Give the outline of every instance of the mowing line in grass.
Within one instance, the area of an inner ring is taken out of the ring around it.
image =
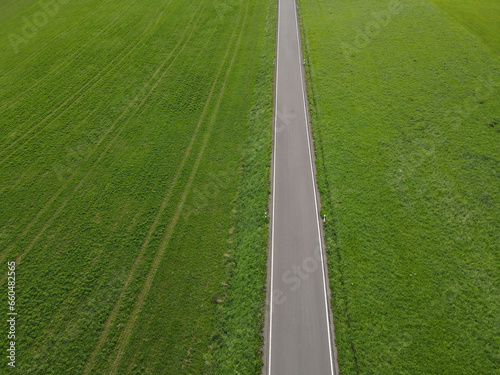
[[[101,35],[113,27],[117,22],[121,20],[120,18],[116,18],[114,21],[109,23],[90,39],[90,40],[83,44],[77,49],[68,57],[64,59],[61,63],[54,68],[45,75],[38,79],[28,87],[23,89],[21,93],[11,99],[4,102],[0,107],[0,114],[11,108],[13,104],[17,103],[19,99],[25,97],[26,93],[30,92],[35,88],[39,87],[41,83],[53,78],[56,74],[54,73],[61,73],[63,68],[68,64],[72,63],[75,57],[80,56],[84,52],[86,48],[95,43]],[[131,3],[128,7],[124,7],[121,13],[123,14],[133,4]],[[4,75],[8,77],[8,74]],[[146,31],[149,26],[146,28]],[[81,21],[77,22],[80,23]],[[101,72],[97,73],[100,74]]]
[[[65,30],[61,31],[61,32],[39,47],[34,51],[28,55],[22,60],[16,63],[13,67],[3,73],[2,78],[7,78],[14,70],[27,63],[39,56],[45,47],[52,43],[63,34],[72,29],[76,25],[82,24],[82,19],[80,19],[75,22]],[[107,0],[103,2],[93,11],[86,14],[85,20],[91,19],[100,9],[102,7],[107,4],[111,0]],[[1,105],[0,109],[2,109],[4,105]]]
[[[133,5],[131,4],[122,8],[117,18],[113,21],[109,23],[88,41],[73,52],[70,56],[66,58],[56,67],[42,77],[37,80],[28,87],[23,89],[23,92],[11,99],[3,103],[0,107],[0,114],[11,108],[13,103],[17,103],[18,99],[26,95],[26,93],[39,86],[40,82],[53,78],[53,73],[58,72],[61,67],[72,61],[73,56],[77,55],[87,47],[98,41],[99,36],[110,29],[121,20],[121,16]],[[96,76],[89,79],[89,83],[97,76],[103,72],[101,71],[96,74]],[[30,56],[34,61],[35,55],[30,53]],[[81,24],[81,20],[74,24]],[[122,53],[129,45],[122,51],[118,55]],[[52,40],[46,43],[48,44],[52,42]],[[3,76],[8,77],[8,73]],[[144,32],[146,32],[149,24]],[[61,34],[66,32],[64,30]],[[21,65],[22,61],[18,64]],[[55,111],[60,108],[56,108]],[[86,86],[85,84],[82,89]]]
[[[169,189],[159,209],[136,258],[128,275],[116,304],[108,318],[104,330],[94,351],[91,356],[91,360],[85,370],[85,374],[90,371],[91,367],[100,348],[107,338],[108,333],[121,305],[129,284],[134,276],[137,265],[142,261],[142,258],[153,234],[157,227],[160,218],[163,214],[172,193],[175,187],[186,162],[191,153],[191,151],[211,100],[217,81],[223,65],[223,63],[214,81],[204,108],[183,158],[180,164]]]
[[[20,149],[34,139],[44,130],[65,113],[76,103],[93,89],[102,81],[102,79],[119,66],[119,64],[133,52],[149,35],[146,33],[153,23],[152,19],[142,34],[135,39],[140,39],[136,44],[134,39],[117,57],[108,63],[109,64],[98,73],[76,92],[67,99],[39,122],[31,127],[21,136],[0,152],[0,155],[14,146],[21,140],[27,136],[30,133],[35,130],[49,118],[56,113],[59,109],[63,108],[66,104],[83,90],[91,83],[93,84],[72,102],[61,112],[42,128],[0,161],[0,165],[2,164]],[[132,47],[128,51],[119,61],[115,63],[116,59],[129,48]],[[155,28],[163,15],[163,13],[156,19]],[[112,67],[108,71],[104,72],[108,67]],[[97,77],[96,81],[92,83],[92,82]],[[131,47],[134,42],[135,46]]]
[[[49,46],[53,42],[62,35],[73,29],[77,25],[83,23],[81,18],[75,22],[64,30],[59,33],[40,46],[34,51],[27,55],[24,59],[17,63],[10,69],[4,73],[3,77],[8,77],[12,71],[18,68],[28,62],[35,59],[40,54],[45,51],[45,47]],[[93,17],[100,9],[102,7],[112,0],[106,0],[101,2],[98,7],[94,9],[94,11],[87,13],[84,19],[88,20],[93,18]]]

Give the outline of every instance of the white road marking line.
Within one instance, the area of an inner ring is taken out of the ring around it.
[[[315,204],[317,227],[320,251],[321,256],[322,270],[325,304],[326,319],[328,328],[328,339],[331,373],[334,375],[334,371],[332,351],[331,332],[331,327],[329,315],[325,270],[326,265],[324,261],[322,243],[320,225],[319,220],[318,203],[316,191],[316,187],[314,177],[314,173],[310,138],[308,124],[307,112],[305,96],[304,82],[304,78],[300,61],[301,54],[299,30],[299,25],[297,11],[295,13],[297,37],[297,42],[299,63],[301,78],[302,97],[303,99],[304,111],[305,127],[307,135],[311,174]],[[297,9],[299,7],[295,1]]]

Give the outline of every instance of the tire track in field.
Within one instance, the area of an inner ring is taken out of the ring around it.
[[[8,71],[3,73],[4,77],[8,76],[10,73],[24,63],[32,60],[42,52],[46,46],[63,34],[69,31],[75,27],[75,25],[79,24],[83,21],[80,19],[75,22],[70,26],[53,37],[48,41],[34,51],[29,55],[27,56]],[[110,2],[110,0],[106,0],[97,7],[93,12],[89,13],[86,19],[90,19],[98,10],[106,4]]]
[[[154,258],[144,284],[138,296],[132,312],[124,329],[117,340],[118,346],[117,353],[109,374],[115,374],[117,370],[120,360],[123,355],[138,316],[151,287],[155,275],[172,236],[173,231],[179,218],[186,199],[208,143],[222,99],[226,85],[238,52],[248,12],[248,4],[247,2],[238,37],[231,60],[227,69],[222,86],[205,135],[201,147],[176,211],[164,235],[161,243]],[[239,22],[237,22],[233,31],[229,45],[230,47],[236,34],[236,30]],[[220,66],[223,67],[230,51],[229,47],[224,58],[223,64]],[[241,17],[242,6],[239,17]]]
[[[92,269],[90,268],[95,265],[99,261],[100,261],[104,253],[105,244],[112,238],[114,233],[110,232],[103,244],[97,251],[90,263],[93,264],[83,270],[82,274],[77,281],[75,281],[76,286],[66,293],[64,300],[51,316],[50,321],[47,325],[50,328],[45,328],[46,336],[41,344],[37,345],[40,352],[45,352],[50,338],[49,335],[57,333],[57,323],[64,322],[64,318],[66,313],[71,310],[73,315],[76,311],[80,313],[82,309],[82,305],[85,305],[86,301],[79,299],[77,293],[80,289],[82,284],[84,284]],[[89,293],[89,296],[95,296],[97,293]],[[66,326],[72,321],[70,320],[66,320]],[[78,306],[80,309],[75,310]]]
[[[125,373],[128,374],[132,373],[132,370],[137,358],[143,351],[144,344],[145,343],[141,342],[139,347],[131,358],[126,370]],[[197,319],[196,323],[192,329],[192,332],[197,332],[198,328],[200,325],[202,318],[201,314]],[[192,348],[194,343],[196,339],[195,334],[191,334],[191,340],[190,344],[186,346],[190,349],[185,353],[189,353]],[[152,319],[151,317],[144,325],[143,328],[144,331],[147,331],[151,325]],[[208,289],[209,284],[205,282],[205,286],[202,291],[203,294],[206,294]],[[184,362],[188,361],[189,355],[188,356],[184,355]],[[202,305],[203,308],[203,302]]]
[[[89,274],[92,270],[91,268],[97,264],[106,253],[104,252],[105,246],[111,239],[115,233],[114,232],[110,232],[106,239],[102,243],[102,247],[94,248],[90,257],[90,264],[81,274],[81,275],[75,283],[78,284],[72,290],[67,293],[67,295],[61,305],[51,316],[49,324],[55,325],[58,322],[64,321],[65,315],[69,311],[75,311],[74,309],[78,307],[77,313],[81,313],[86,307],[88,300],[78,300],[76,293],[80,290],[81,284],[84,284]],[[40,352],[45,352],[44,348],[48,345],[49,333],[56,333],[56,327],[52,326],[46,330],[47,336],[39,347]],[[88,295],[89,299],[100,294],[100,287]],[[128,221],[123,219],[124,214],[118,221],[123,224]],[[142,213],[143,209],[139,208],[136,213],[135,216]],[[56,231],[60,232],[60,228]],[[69,319],[65,322],[68,323]]]
[[[148,81],[117,118],[98,141],[90,153],[66,180],[63,184],[36,215],[35,217],[21,233],[22,237],[55,200],[78,172],[83,164],[93,155],[95,151],[101,144],[106,137],[113,129],[116,124],[129,109],[133,102],[137,101],[139,96],[150,82],[154,76],[154,74]],[[14,244],[10,245],[0,257],[0,263],[3,262],[9,251],[13,248]],[[119,63],[139,45],[147,36],[146,34],[125,56],[123,56]],[[144,34],[154,21],[152,19],[141,35]],[[163,13],[161,13],[156,20],[155,27],[163,15]],[[132,42],[126,48],[130,47],[140,36]],[[51,123],[63,114],[69,107],[65,111],[55,118]],[[108,64],[108,67],[118,57],[118,55],[113,61]],[[17,149],[7,157],[7,158],[17,151]],[[0,165],[6,160],[6,159],[0,161]],[[0,284],[5,280],[2,277]],[[42,129],[37,133],[31,139],[44,129]],[[172,51],[173,51],[179,46],[177,45]],[[38,239],[38,234],[35,238]],[[86,174],[84,178],[88,177]],[[43,230],[46,230],[45,226]],[[50,123],[46,125],[47,127]],[[73,191],[71,195],[75,192]]]
[[[87,83],[74,93],[55,109],[35,125],[28,129],[23,135],[6,147],[0,152],[0,155],[11,148],[46,121],[46,120],[54,115],[58,110],[62,108],[89,85],[91,84],[91,86],[66,107],[63,111],[58,114],[49,122],[23,143],[16,148],[8,155],[4,157],[0,162],[0,166],[19,150],[40,134],[44,130],[64,114],[76,103],[77,103],[97,85],[110,73],[118,67],[120,63],[130,55],[149,35],[147,32],[154,20],[151,20],[146,29],[117,56],[111,61],[98,73],[87,82]],[[157,25],[163,14],[163,12],[158,18],[154,26],[153,30]],[[121,57],[119,61],[115,63],[116,60],[125,52],[127,53]],[[106,71],[109,66],[111,68]]]
[[[34,88],[38,86],[43,82],[54,76],[54,73],[60,73],[60,69],[74,60],[75,55],[82,55],[84,48],[85,48],[93,44],[103,33],[107,31],[119,21],[127,9],[130,8],[133,3],[130,3],[129,6],[123,8],[119,15],[120,19],[119,17],[105,27],[100,30],[97,34],[93,35],[91,39],[86,43],[82,45],[74,52],[68,57],[63,60],[58,66],[54,68],[48,73],[42,77],[37,80],[32,84],[28,87],[23,89],[23,92],[11,99],[7,101],[2,105],[0,107],[0,114],[11,108],[13,103],[17,102],[18,99],[24,96],[27,92],[31,92]]]
[[[45,213],[46,210],[54,201],[64,189],[70,181],[77,173],[80,167],[78,167],[63,184],[49,200],[47,201],[42,209],[38,211],[34,218],[30,221],[17,237],[24,237],[31,228],[33,224],[37,222],[41,215]],[[14,242],[4,250],[0,257],[0,263],[4,262],[4,261],[10,250],[15,246],[15,242]],[[95,111],[94,109],[89,115],[85,117],[82,123],[86,121]],[[0,192],[0,196],[8,187],[6,186]],[[0,279],[0,285],[3,281],[3,279]],[[18,183],[16,181],[16,186]],[[23,178],[26,179],[26,177]]]
[[[5,192],[10,189],[14,190],[17,186],[18,185],[22,182],[27,179],[32,179],[33,177],[34,176],[26,175],[21,175],[14,183],[11,187],[6,182],[2,187],[0,190],[0,196]],[[99,107],[97,107],[93,109],[87,114],[83,120],[79,121],[77,126],[76,129],[80,129],[81,125],[86,123],[92,115],[96,112]],[[24,230],[21,234],[21,236],[25,234]],[[2,259],[0,256],[0,261],[1,263]],[[37,216],[39,216],[38,213]]]
[[[83,267],[79,277],[75,279],[75,286],[69,291],[67,292],[64,300],[59,307],[53,313],[49,322],[52,324],[56,321],[60,321],[64,314],[63,310],[68,310],[71,303],[78,302],[76,294],[80,289],[80,284],[84,283],[88,275],[91,270],[90,267]],[[115,230],[110,230],[105,240],[101,241],[101,246],[94,248],[89,254],[85,261],[89,262],[93,266],[98,262],[105,253],[104,250],[106,245],[116,233]],[[117,226],[122,223],[127,221],[124,217],[128,211],[129,205],[127,203],[115,224]],[[61,234],[63,225],[62,223],[56,231]],[[138,213],[142,211],[142,207],[137,210]],[[58,319],[54,318],[58,315]]]
[[[0,165],[2,164],[21,148],[38,135],[42,131],[60,117],[77,102],[82,98],[93,88],[107,75],[115,69],[129,54],[135,50],[138,45],[148,36],[143,34],[150,28],[153,21],[151,21],[143,32],[110,62],[98,73],[87,82],[87,83],[74,93],[55,109],[35,125],[30,128],[20,137],[2,150],[0,153],[1,154],[13,147],[15,145],[43,123],[55,113],[83,90],[97,78],[97,80],[88,89],[47,124],[40,129],[39,131],[9,154],[0,161]],[[115,65],[114,63],[130,46],[131,48]],[[142,36],[144,37],[138,41],[132,48],[131,46]],[[105,72],[104,71],[111,66],[111,69]],[[100,76],[104,72],[104,75]]]
[[[31,249],[39,238],[66,205],[75,192],[79,189],[103,157],[105,153],[109,150],[130,120],[141,107],[149,96],[166,74],[179,55],[180,55],[192,36],[196,24],[191,26],[191,32],[180,50],[163,73],[142,100],[137,107],[132,110],[131,114],[119,128],[117,132],[94,162],[90,168],[52,216],[46,223],[24,251],[17,257],[16,261],[17,265]],[[46,210],[54,201],[77,173],[81,167],[93,154],[107,136],[111,133],[115,126],[125,115],[129,110],[139,99],[139,97],[147,87],[159,73],[176,50],[182,43],[184,37],[190,28],[187,26],[177,44],[156,70],[140,91],[132,100],[107,130],[105,134],[100,138],[91,152],[76,169],[56,193],[51,198],[28,226],[31,227],[35,222]],[[9,248],[5,250],[1,256],[0,263],[3,262],[9,251],[16,245],[12,244]],[[6,280],[7,272],[0,280],[0,285]],[[198,11],[197,9],[190,22],[193,22]],[[29,228],[25,229],[23,233],[27,232]]]

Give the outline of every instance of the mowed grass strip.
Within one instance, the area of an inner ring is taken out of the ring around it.
[[[477,36],[489,48],[500,57],[500,3],[496,1],[482,0],[429,0],[438,6],[451,18],[466,28],[473,34]]]
[[[466,374],[495,374],[500,367],[500,284],[498,224],[500,220],[499,168],[500,164],[500,64],[496,54],[485,44],[499,37],[486,31],[496,29],[497,18],[487,14],[486,1],[458,1],[445,12],[432,2],[412,0],[376,1],[358,0],[352,1],[300,0],[300,10],[307,64],[308,86],[323,214],[326,218],[325,227],[335,330],[342,374]],[[481,37],[468,31],[476,28],[485,34]],[[475,13],[481,13],[481,21],[476,24]],[[467,13],[476,4],[478,12]],[[492,15],[498,5],[491,5]]]
[[[256,101],[256,88],[271,84],[270,76],[258,75],[269,1],[228,1],[223,6],[207,1],[185,2],[176,0],[142,3],[108,1],[103,3],[84,1],[66,8],[61,5],[58,14],[16,53],[6,44],[0,44],[9,57],[2,60],[2,95],[1,144],[5,146],[0,167],[2,179],[0,209],[1,256],[3,261],[18,259],[18,307],[26,316],[18,321],[18,370],[22,373],[152,373],[199,373],[212,371],[210,358],[221,322],[216,315],[229,275],[227,253],[238,200],[238,194],[252,121],[250,109],[259,110],[262,103]],[[20,2],[17,9],[9,3],[9,20],[0,27],[0,35],[8,35],[25,14],[29,18],[35,2]],[[248,339],[255,369],[258,362],[260,320],[256,319]],[[268,179],[261,180],[256,189],[268,189]],[[267,206],[267,195],[259,194],[261,207]],[[260,157],[268,156],[265,147],[260,149]],[[79,12],[83,22],[73,22]]]

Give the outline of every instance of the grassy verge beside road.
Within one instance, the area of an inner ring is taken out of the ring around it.
[[[234,230],[230,248],[230,262],[228,270],[230,277],[226,291],[227,296],[219,311],[220,327],[215,336],[217,345],[213,374],[260,374],[262,367],[261,349],[263,345],[262,333],[264,316],[268,233],[268,220],[265,215],[268,208],[270,167],[270,158],[272,138],[273,90],[275,43],[276,11],[275,4],[272,0],[269,4],[268,16],[265,30],[263,51],[258,72],[258,83],[255,89],[255,103],[250,114],[249,136],[244,153]]]

